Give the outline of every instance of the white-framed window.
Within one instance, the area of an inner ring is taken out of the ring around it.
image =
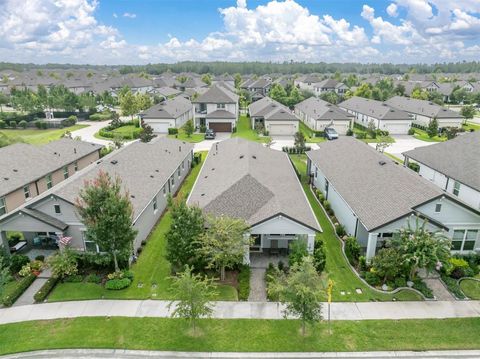
[[[439,213],[441,212],[442,204],[440,203],[436,203],[435,208],[435,213]]]
[[[64,166],[63,171],[64,180],[65,178],[66,180],[69,176],[69,173],[68,166]]]
[[[457,181],[454,182],[453,193],[456,197],[457,196],[459,195],[460,187],[460,183]]]
[[[84,243],[84,250],[87,252],[94,252],[99,253],[100,251],[98,245],[86,235],[86,232],[82,232],[83,239]]]
[[[217,109],[225,109],[226,107],[227,106],[223,103],[219,103],[218,105],[217,103]]]
[[[30,197],[30,190],[29,185],[27,185],[23,187],[23,190],[25,199],[31,198]]]
[[[157,197],[156,195],[153,199],[153,209],[155,213],[158,209],[157,201]]]
[[[164,185],[162,189],[164,197],[166,194],[166,185]]]
[[[182,170],[184,170],[185,166],[185,161],[182,161],[181,168],[182,166]]]
[[[180,165],[177,170],[177,174],[180,179],[181,174],[181,170]]]
[[[479,230],[454,230],[452,241],[452,250],[461,251],[466,251],[475,249],[475,245],[478,235]]]
[[[318,176],[318,169],[319,168],[315,167],[315,178],[319,177]]]
[[[52,175],[50,174],[46,176],[45,179],[46,181],[47,189],[51,189],[52,187]]]
[[[78,163],[76,160],[74,163],[74,170],[75,172],[78,171]]]
[[[56,204],[54,206],[54,212],[57,214],[61,214],[61,209],[60,205]]]
[[[6,213],[7,211],[5,197],[0,197],[0,216]]]
[[[171,178],[171,186],[174,187],[175,185],[175,180],[173,175]]]

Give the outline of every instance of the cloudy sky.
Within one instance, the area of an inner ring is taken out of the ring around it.
[[[137,64],[191,60],[217,60],[238,61],[249,60],[272,61],[381,62],[406,63],[480,60],[480,0],[232,0],[0,0],[0,61],[46,63]]]

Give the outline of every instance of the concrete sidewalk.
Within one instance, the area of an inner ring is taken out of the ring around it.
[[[61,302],[27,305],[0,309],[0,324],[4,324],[24,321],[82,317],[116,316],[133,317],[170,317],[170,312],[167,307],[170,301],[152,300],[93,300],[89,301],[81,301]],[[432,319],[480,317],[480,301],[430,301],[426,302],[398,302],[332,303],[331,310],[331,320],[354,320],[387,319],[393,320],[408,319]],[[282,305],[274,302],[216,302],[213,317],[221,319],[283,319]],[[327,305],[323,305],[324,318],[326,319]]]

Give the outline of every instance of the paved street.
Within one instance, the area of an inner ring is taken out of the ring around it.
[[[80,317],[109,316],[142,317],[170,317],[170,312],[168,308],[169,301],[155,300],[91,300],[89,301],[73,301],[19,306],[0,309],[0,324],[4,324],[25,321]],[[480,316],[480,301],[430,301],[416,302],[354,302],[332,303],[331,310],[333,320],[404,319],[434,319],[453,318],[476,317]],[[220,301],[215,303],[213,317],[220,319],[283,319],[283,306],[275,302],[228,302]],[[323,306],[324,317],[326,317],[327,305]]]
[[[422,141],[417,139],[412,136],[406,135],[395,135],[391,136],[395,139],[395,143],[390,144],[385,150],[385,152],[389,153],[403,160],[403,156],[402,153],[413,149],[419,147],[428,146],[436,143],[434,142],[430,142]],[[371,142],[369,145],[375,148],[376,144]]]

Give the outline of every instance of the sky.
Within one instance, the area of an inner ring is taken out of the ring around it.
[[[13,62],[93,64],[125,64],[170,63],[187,60],[200,61],[262,61],[351,62],[374,63],[384,62],[401,63],[426,63],[480,60],[480,0],[197,0],[0,0],[0,61]]]

